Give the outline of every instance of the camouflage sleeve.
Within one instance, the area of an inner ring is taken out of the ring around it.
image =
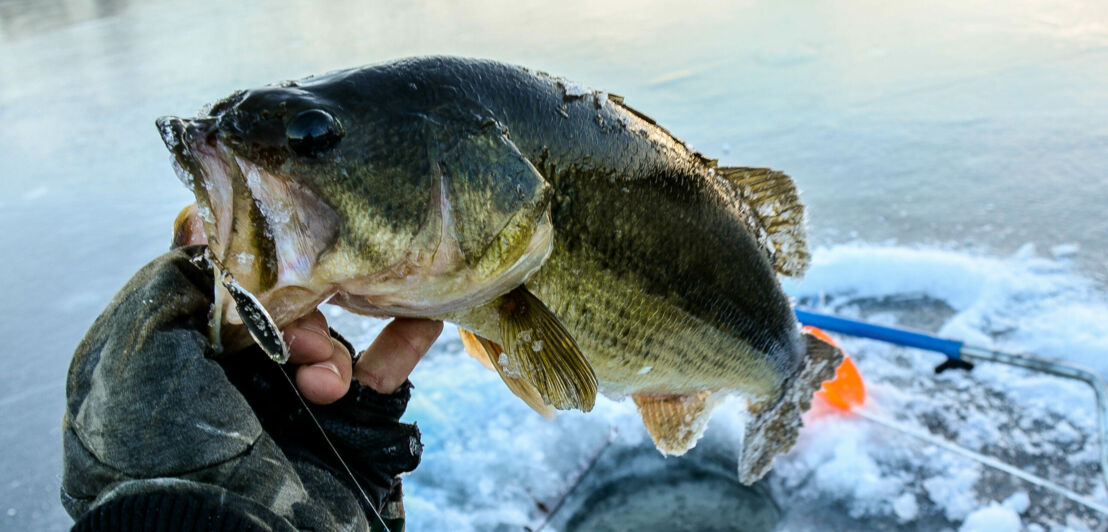
[[[61,498],[68,512],[76,519],[103,509],[138,511],[129,501],[145,493],[211,503],[262,530],[320,529],[368,529],[376,518],[366,504],[370,499],[375,507],[398,498],[397,474],[415,469],[421,450],[417,428],[397,422],[408,400],[410,385],[391,395],[381,395],[355,384],[348,395],[333,405],[312,408],[339,453],[359,481],[352,481],[280,372],[285,371],[254,349],[213,360],[206,333],[212,286],[212,273],[192,260],[202,248],[194,247],[165,254],[141,269],[114,298],[79,345],[70,366],[63,429],[64,459]]]

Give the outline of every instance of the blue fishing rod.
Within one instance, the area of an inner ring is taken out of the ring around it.
[[[795,313],[798,321],[827,331],[940,353],[947,357],[947,361],[938,367],[936,371],[954,368],[971,370],[974,362],[996,362],[1081,381],[1092,387],[1096,396],[1101,454],[1101,471],[1108,486],[1108,387],[1098,374],[1081,366],[1049,360],[1031,355],[1010,353],[967,345],[961,341],[947,339],[909,330],[878,325],[804,310],[796,309]]]

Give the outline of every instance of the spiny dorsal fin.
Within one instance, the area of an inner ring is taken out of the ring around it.
[[[720,167],[715,169],[716,174],[729,182],[739,197],[743,212],[759,243],[765,251],[776,271],[784,275],[800,277],[807,269],[810,257],[807,247],[804,220],[804,209],[792,180],[785,173],[766,168],[730,167]]]
[[[597,380],[591,365],[582,353],[571,335],[549,309],[523,286],[519,286],[501,298],[499,304],[501,337],[505,348],[505,364],[498,363],[509,376],[521,378],[529,382],[539,393],[544,403],[550,404],[558,409],[576,408],[586,412],[593,408],[597,391]]]
[[[502,367],[493,360],[498,360],[503,350],[498,344],[459,327],[458,331],[464,347],[468,354],[479,361],[490,370],[496,370],[512,393],[521,399],[536,412],[548,420],[553,420],[555,416],[555,411],[550,405],[544,404],[538,391],[529,383],[525,380],[507,375]]]
[[[666,455],[680,456],[693,448],[705,429],[712,410],[721,400],[721,395],[712,390],[704,390],[692,395],[669,395],[633,394],[632,397],[639,411],[644,423],[658,450]]]

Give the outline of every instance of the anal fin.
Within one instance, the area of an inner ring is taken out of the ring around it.
[[[546,419],[551,420],[555,419],[555,410],[549,405],[544,403],[539,393],[532,384],[521,378],[508,375],[498,362],[503,350],[498,344],[464,329],[458,329],[464,347],[467,353],[491,370],[496,370],[512,393],[521,399],[536,412]]]
[[[706,428],[712,410],[722,399],[721,394],[713,390],[705,390],[691,395],[669,395],[633,394],[632,397],[653,440],[657,449],[664,454],[678,456],[685,454],[689,449],[693,448]]]
[[[500,329],[506,357],[503,364],[498,358],[496,366],[511,375],[525,380],[537,390],[543,402],[559,409],[579,409],[588,413],[594,406],[598,384],[594,370],[571,335],[549,309],[522,285],[499,299]]]

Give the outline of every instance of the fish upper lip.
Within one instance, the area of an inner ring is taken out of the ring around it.
[[[164,116],[157,119],[156,123],[161,137],[168,150],[174,155],[177,165],[191,176],[191,182],[185,181],[190,187],[198,180],[204,178],[198,163],[198,146],[204,143],[215,145],[216,119],[211,117],[184,119],[174,116]]]
[[[164,116],[157,119],[156,123],[163,141],[172,152],[177,153],[180,149],[201,139],[207,141],[216,131],[217,120],[211,117],[184,119],[174,116]]]

